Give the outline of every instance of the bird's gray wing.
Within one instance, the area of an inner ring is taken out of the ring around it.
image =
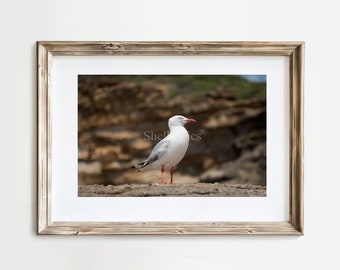
[[[170,141],[165,139],[164,139],[156,144],[148,158],[146,160],[144,164],[144,166],[145,166],[159,159],[163,156],[166,151],[167,153],[168,148],[170,144]]]
[[[161,158],[167,150],[170,144],[170,141],[165,138],[166,139],[164,139],[156,144],[148,158],[143,162],[139,164],[135,165],[134,165],[130,168],[137,168],[138,170],[139,171],[146,166],[151,163]]]

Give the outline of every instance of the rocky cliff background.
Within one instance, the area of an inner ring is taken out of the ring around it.
[[[166,136],[168,129],[167,122],[169,117],[179,114],[196,119],[197,123],[186,125],[191,138],[187,154],[177,167],[174,176],[175,183],[214,183],[247,184],[266,186],[266,82],[251,82],[243,76],[207,75],[94,75],[78,75],[78,186],[94,184],[111,185],[154,183],[159,181],[160,171],[147,171],[139,173],[129,167],[144,160],[150,153],[154,145]],[[166,179],[170,179],[167,173]]]

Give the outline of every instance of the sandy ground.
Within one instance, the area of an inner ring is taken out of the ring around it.
[[[129,184],[113,186],[114,185],[92,185],[80,186],[78,192],[78,196],[83,197],[199,197],[266,197],[266,187],[247,184],[243,185],[239,184],[206,183],[196,183],[194,184],[139,184]]]

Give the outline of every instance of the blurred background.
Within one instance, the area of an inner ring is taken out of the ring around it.
[[[177,114],[196,119],[197,123],[185,125],[191,138],[187,153],[175,170],[174,183],[220,182],[261,185],[266,187],[266,75],[261,75],[78,75],[78,185],[97,184],[112,185],[147,183],[159,182],[160,171],[144,171],[140,173],[130,167],[145,160],[156,143],[168,134],[168,118]],[[165,174],[165,180],[169,182],[169,174]]]

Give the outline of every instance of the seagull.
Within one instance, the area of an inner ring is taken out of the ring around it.
[[[193,119],[189,119],[181,115],[176,115],[169,118],[168,123],[169,128],[170,132],[164,139],[160,141],[156,144],[148,158],[143,162],[139,164],[133,166],[130,168],[137,168],[139,173],[143,169],[156,169],[161,170],[160,184],[164,184],[163,179],[163,174],[165,170],[170,171],[171,177],[170,184],[173,184],[173,174],[174,168],[183,158],[188,148],[189,142],[189,136],[188,132],[185,128],[184,125],[188,123],[193,123],[198,122]]]

